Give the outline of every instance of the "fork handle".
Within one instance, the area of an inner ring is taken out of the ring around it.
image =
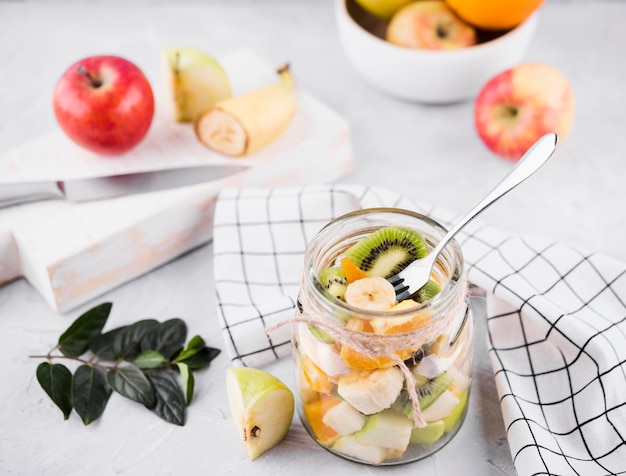
[[[498,199],[524,181],[540,168],[551,156],[556,148],[557,136],[555,133],[547,133],[537,140],[518,162],[514,168],[476,205],[462,218],[453,226],[432,251],[432,255],[436,256],[456,234],[462,228]]]

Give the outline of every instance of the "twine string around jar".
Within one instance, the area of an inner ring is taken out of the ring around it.
[[[269,333],[287,324],[304,323],[317,326],[329,335],[333,340],[341,345],[346,345],[369,358],[387,357],[395,363],[401,371],[405,380],[407,392],[414,409],[413,415],[414,425],[420,428],[425,427],[427,423],[423,417],[416,389],[416,382],[415,377],[405,362],[398,356],[397,351],[408,349],[418,349],[426,343],[433,342],[448,331],[460,313],[464,313],[467,305],[466,293],[460,293],[442,317],[419,329],[409,332],[383,335],[352,330],[333,322],[332,320],[314,315],[307,311],[315,307],[308,293],[300,292],[299,298],[302,312],[294,317],[267,327],[265,332]],[[466,289],[466,276],[464,272],[456,285]]]

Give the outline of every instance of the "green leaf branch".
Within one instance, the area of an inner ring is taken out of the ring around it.
[[[219,349],[208,347],[203,339],[196,335],[186,344],[187,327],[183,319],[175,318],[162,322],[152,319],[146,319],[102,333],[112,308],[112,303],[107,302],[96,306],[78,317],[60,337],[56,345],[45,355],[34,355],[30,357],[47,359],[37,366],[36,377],[41,387],[61,411],[66,421],[74,409],[86,426],[102,415],[113,392],[140,404],[168,422],[181,426],[185,424],[186,407],[191,403],[195,384],[194,372],[208,367],[213,359],[220,353]],[[65,359],[79,364],[74,373],[62,363],[51,363],[55,359]]]

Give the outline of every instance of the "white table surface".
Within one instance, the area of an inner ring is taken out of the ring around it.
[[[159,80],[158,52],[162,47],[181,44],[201,47],[217,55],[249,45],[270,62],[290,61],[298,83],[342,114],[350,122],[357,168],[342,181],[393,188],[409,196],[464,211],[513,166],[488,152],[474,131],[471,102],[446,106],[425,106],[392,99],[366,85],[347,64],[338,43],[331,0],[304,1],[122,1],[25,1],[0,1],[0,152],[56,128],[51,105],[51,92],[62,70],[81,57],[102,53],[120,54],[136,61],[156,84]],[[121,397],[113,395],[102,419],[85,428],[75,414],[66,422],[35,381],[36,362],[27,355],[47,351],[72,320],[95,303],[110,299],[115,305],[108,326],[115,327],[144,317],[166,318],[178,316],[186,320],[191,335],[200,333],[211,346],[223,348],[216,312],[212,273],[212,249],[210,243],[65,315],[54,313],[24,279],[0,287],[0,473],[16,475],[296,474],[333,474],[514,475],[485,345],[483,320],[478,320],[477,352],[469,418],[455,439],[435,456],[416,463],[383,470],[344,461],[317,447],[295,419],[286,441],[253,463],[247,460],[228,411],[223,381],[229,358],[222,352],[209,369],[197,375],[195,400],[189,408],[186,427],[171,426]],[[520,233],[534,233],[626,260],[624,206],[626,199],[626,57],[622,48],[626,45],[626,3],[606,0],[582,1],[547,0],[527,60],[551,64],[566,73],[574,88],[577,112],[573,132],[542,171],[485,213],[484,220]],[[267,368],[293,387],[290,362],[283,361]]]

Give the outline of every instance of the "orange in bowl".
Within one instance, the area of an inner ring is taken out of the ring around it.
[[[489,30],[505,30],[513,28],[519,25],[532,15],[531,14],[539,8],[544,0],[445,0],[449,7],[462,19],[468,23],[477,27]]]

